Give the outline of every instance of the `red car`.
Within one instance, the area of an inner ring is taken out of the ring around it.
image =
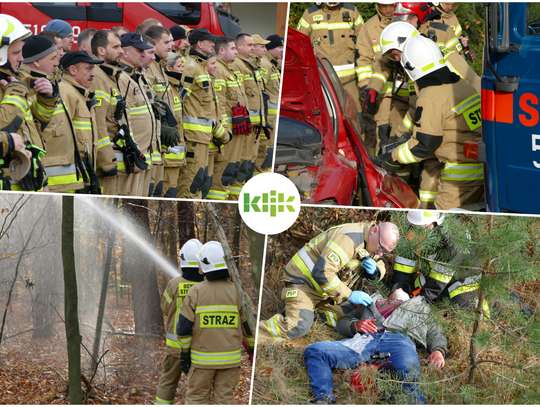
[[[420,204],[418,198],[406,183],[394,174],[386,171],[373,163],[361,138],[361,129],[354,100],[341,84],[337,75],[326,56],[314,50],[309,37],[289,27],[287,39],[279,126],[277,139],[275,171],[287,176],[296,184],[304,204],[355,205],[390,208],[417,208]]]

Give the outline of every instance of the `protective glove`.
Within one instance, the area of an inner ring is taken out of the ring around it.
[[[254,349],[252,348],[248,348],[247,351],[249,357],[251,362],[253,362],[254,354]]]
[[[239,104],[233,107],[232,126],[233,134],[237,134],[246,135],[248,134],[247,130],[247,126],[246,119],[244,111],[245,111],[245,107]]]
[[[392,154],[391,152],[387,152],[375,157],[375,161],[374,159],[375,164],[385,169],[385,170],[394,172],[400,169],[402,165],[398,162],[392,159]]]
[[[143,153],[139,150],[137,145],[131,136],[127,135],[125,139],[126,147],[126,153],[124,153],[124,160],[126,160],[126,155],[128,155],[130,160],[142,170],[146,170],[148,167],[146,160]],[[131,168],[131,172],[133,172],[134,168]],[[126,169],[127,171],[127,164]]]
[[[187,375],[189,372],[191,365],[191,358],[190,353],[181,353],[180,356],[180,363],[182,371]]]
[[[134,158],[134,162],[136,166],[140,169],[144,171],[145,170],[148,168],[148,164],[143,153],[139,153],[141,154],[139,156],[135,155]]]
[[[464,48],[464,55],[468,62],[473,63],[475,62],[476,58],[475,52],[473,48],[469,46],[465,47]]]
[[[376,262],[371,258],[365,258],[362,264],[362,265],[367,273],[370,275],[374,275],[377,270]]]
[[[29,150],[32,154],[32,158],[30,161],[31,165],[29,170],[26,176],[19,181],[19,184],[22,189],[30,191],[31,190],[36,191],[40,190],[43,186],[45,172],[41,160],[45,155],[45,151],[38,147],[34,145],[28,145],[25,150]]]
[[[89,184],[88,191],[90,194],[101,195],[101,189],[97,175],[89,155],[86,152],[83,160],[89,180]]]
[[[156,98],[152,104],[152,108],[156,119],[160,121],[162,117],[165,117],[167,113],[167,107],[166,103],[162,100]]]
[[[348,299],[350,303],[364,305],[366,306],[371,304],[372,300],[370,296],[366,293],[362,291],[353,291]]]
[[[368,88],[365,91],[366,96],[364,97],[362,105],[365,111],[370,114],[373,115],[377,110],[376,100],[379,95],[380,94],[376,91]]]
[[[247,131],[246,135],[247,135],[251,134],[252,130],[252,125],[250,117],[249,112],[246,107],[243,107],[245,120],[246,120],[246,131]]]
[[[166,147],[172,147],[180,144],[180,135],[176,127],[171,125],[167,122],[161,121],[161,144]]]
[[[357,333],[363,333],[361,334],[372,333],[376,333],[378,329],[377,328],[374,324],[377,320],[378,319],[364,319],[366,320],[362,320],[355,323],[355,328]]]

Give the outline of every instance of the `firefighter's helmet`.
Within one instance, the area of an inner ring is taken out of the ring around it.
[[[199,251],[197,255],[198,260],[204,274],[214,271],[224,269],[228,269],[224,257],[224,252],[222,246],[219,242],[213,241],[205,243]]]
[[[419,34],[419,33],[411,24],[404,22],[393,22],[386,27],[382,32],[380,41],[381,49],[383,55],[391,50],[396,49],[402,51],[406,40]]]
[[[394,5],[395,3],[395,1],[391,0],[380,0],[375,2],[375,6],[378,14],[381,18],[386,20],[392,18],[392,16],[385,16],[381,11],[379,7],[380,4],[387,5]]]
[[[393,21],[407,21],[410,15],[414,14],[418,16],[419,23],[422,24],[426,22],[431,14],[432,10],[427,3],[423,2],[399,2],[395,4],[393,17]]]
[[[444,220],[445,215],[435,211],[410,210],[407,215],[407,218],[410,223],[415,226],[426,226],[436,222],[440,226]]]
[[[32,35],[31,31],[27,28],[17,19],[9,15],[4,14],[0,14],[0,66],[5,65],[8,61],[8,51],[9,45],[18,41],[26,39]]]
[[[199,251],[203,246],[201,242],[197,239],[189,239],[183,246],[179,252],[180,259],[180,263],[181,267],[198,267],[199,265],[197,255]]]
[[[412,80],[416,81],[421,78],[431,73],[447,66],[442,52],[436,43],[426,37],[418,35],[409,39],[404,46],[401,57],[401,63]]]

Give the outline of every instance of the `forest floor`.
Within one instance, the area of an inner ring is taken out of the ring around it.
[[[118,306],[114,294],[109,294],[106,307],[106,322],[103,326],[105,342],[100,355],[108,350],[101,362],[97,373],[92,381],[93,372],[90,368],[90,358],[88,353],[92,351],[93,329],[88,325],[95,326],[95,320],[84,320],[89,318],[80,317],[83,342],[81,349],[81,360],[84,377],[91,382],[91,392],[87,392],[87,386],[83,383],[83,399],[86,404],[154,404],[161,371],[161,365],[165,352],[165,339],[145,339],[133,335],[134,331],[134,318],[132,308],[126,297],[119,299]],[[33,330],[13,337],[18,333],[32,328],[32,320],[25,320],[16,316],[28,314],[22,310],[27,304],[18,298],[13,301],[13,308],[8,312],[4,337],[0,349],[0,404],[69,404],[68,389],[68,363],[65,330],[63,322],[55,323],[53,337],[47,339],[33,338]],[[240,383],[235,392],[234,404],[248,404],[251,384],[252,367],[247,353],[243,350]],[[174,404],[184,404],[184,397],[186,389],[186,376],[182,374]],[[110,333],[112,325],[115,333]]]

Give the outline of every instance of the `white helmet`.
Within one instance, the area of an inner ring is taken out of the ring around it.
[[[4,14],[0,14],[0,66],[5,65],[8,61],[8,49],[11,44],[17,41],[25,39],[32,35],[31,31],[27,28],[17,19],[9,15]]]
[[[410,38],[415,36],[420,33],[410,24],[406,22],[394,22],[390,24],[382,31],[380,40],[381,50],[383,55],[393,49],[397,49],[403,51],[404,43]]]
[[[393,15],[387,16],[383,15],[379,7],[380,4],[387,5],[393,5],[396,3],[392,0],[380,0],[375,2],[376,10],[379,16],[384,19],[391,20],[392,16]]]
[[[435,222],[439,225],[441,225],[444,219],[445,215],[438,212],[432,211],[412,210],[407,213],[407,218],[410,223],[415,226],[426,226],[431,224]]]
[[[417,35],[409,39],[404,45],[400,62],[411,78],[412,80],[416,81],[430,73],[447,66],[442,53],[436,43],[424,36]]]
[[[222,269],[227,269],[224,257],[224,252],[222,246],[219,242],[213,241],[205,243],[199,251],[197,255],[198,260],[204,274],[214,271]]]
[[[199,251],[203,246],[201,242],[197,239],[189,239],[183,246],[179,252],[180,260],[181,267],[198,267],[199,265],[197,255]]]

